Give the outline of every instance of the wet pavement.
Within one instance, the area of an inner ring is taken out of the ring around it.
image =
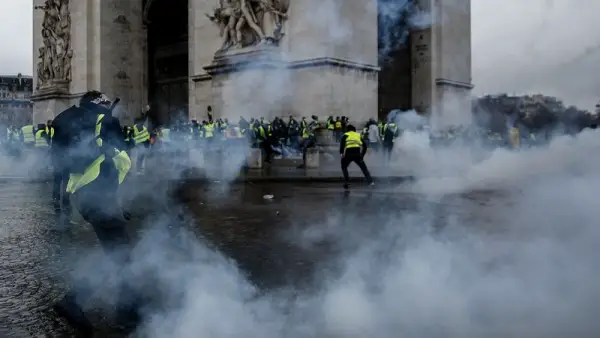
[[[401,186],[387,185],[373,189],[357,184],[348,195],[339,184],[320,184],[250,183],[231,186],[198,182],[141,185],[141,181],[132,180],[124,198],[134,216],[131,226],[134,233],[140,234],[145,221],[161,214],[176,216],[192,231],[208,240],[214,247],[235,260],[248,279],[266,290],[283,286],[306,287],[315,283],[315,271],[336,268],[329,265],[338,252],[360,245],[360,240],[377,234],[376,223],[382,220],[372,216],[374,211],[388,219],[399,218],[406,213],[427,208],[438,220],[436,224],[443,227],[449,215],[462,218],[475,225],[484,217],[487,224],[493,224],[493,197],[486,193],[451,198],[446,200],[429,201],[420,196],[404,192]],[[49,308],[66,290],[65,277],[71,268],[69,258],[86,248],[98,247],[98,243],[90,228],[82,224],[75,225],[67,231],[57,231],[53,210],[49,202],[50,184],[43,183],[0,182],[0,209],[2,216],[0,231],[0,337],[73,336],[73,330]],[[295,242],[296,236],[315,224],[332,227],[334,232],[309,244]],[[345,235],[350,234],[354,240],[345,239],[343,247],[339,245],[340,228]],[[165,193],[176,197],[177,205],[164,201]],[[97,336],[107,337],[111,336],[107,330]]]

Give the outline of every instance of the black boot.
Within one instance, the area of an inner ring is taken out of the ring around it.
[[[92,324],[85,316],[82,309],[77,303],[74,296],[69,292],[65,297],[58,302],[53,305],[53,310],[60,316],[64,318],[70,325],[81,333],[85,336],[91,337],[93,335],[94,329]]]
[[[123,307],[118,309],[116,314],[115,323],[121,331],[129,334],[134,332],[137,328],[141,322],[141,317],[136,307]]]

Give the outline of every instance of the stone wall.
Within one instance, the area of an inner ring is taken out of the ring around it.
[[[98,73],[101,81],[95,85],[110,97],[120,97],[121,101],[116,111],[123,123],[133,123],[133,117],[141,114],[146,89],[144,79],[146,71],[144,61],[144,46],[146,38],[142,22],[142,1],[105,0],[101,0],[99,31],[100,39],[99,43],[101,47],[99,53],[100,57]]]
[[[376,1],[349,0],[324,2],[315,0],[292,1],[288,12],[289,18],[284,24],[285,35],[276,50],[273,64],[265,67],[260,59],[251,60],[249,65],[212,74],[206,71],[225,61],[215,60],[214,54],[221,44],[217,28],[206,16],[213,8],[213,3],[200,0],[192,0],[192,16],[190,20],[190,48],[191,76],[194,82],[190,87],[190,114],[192,118],[203,119],[207,105],[213,106],[216,116],[237,120],[241,116],[271,118],[275,116],[346,115],[361,120],[377,116],[377,14]]]

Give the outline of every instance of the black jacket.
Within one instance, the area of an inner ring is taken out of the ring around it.
[[[83,104],[78,107],[73,106],[62,112],[53,120],[54,132],[54,136],[51,148],[51,153],[54,163],[59,165],[61,170],[65,170],[74,173],[83,173],[88,166],[99,156],[103,153],[110,154],[116,149],[121,150],[125,150],[125,144],[119,120],[111,115],[109,110],[93,104]],[[95,135],[97,119],[99,114],[106,114],[102,121],[100,138],[103,140],[103,146],[99,147],[96,143],[96,139]]]

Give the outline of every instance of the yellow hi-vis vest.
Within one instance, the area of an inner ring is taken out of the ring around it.
[[[45,130],[50,139],[53,139],[54,133],[54,129],[55,128],[46,126]]]
[[[150,135],[146,126],[142,126],[142,130],[139,130],[137,125],[134,125],[134,141],[136,145],[150,140]]]
[[[352,131],[348,132],[347,131],[344,135],[346,136],[345,145],[345,149],[354,148],[361,148],[363,143],[362,142],[362,138],[360,133]]]
[[[204,138],[213,138],[214,136],[214,125],[213,123],[209,123],[205,125],[204,126]]]
[[[47,139],[43,136],[43,133],[46,131],[43,129],[41,129],[37,131],[35,135],[35,147],[40,148],[49,146]]]
[[[33,144],[35,143],[35,139],[34,132],[33,133],[34,128],[33,125],[26,125],[21,128],[21,131],[23,135],[23,142],[26,144]]]
[[[100,173],[101,164],[105,161],[106,157],[103,153],[86,168],[83,174],[71,173],[67,184],[66,191],[72,194],[97,179]],[[131,161],[126,152],[115,149],[116,155],[111,158],[119,174],[118,180],[119,184],[122,184],[127,174],[131,168]],[[104,115],[102,114],[98,116],[95,130],[96,142],[98,146],[102,146],[103,141],[100,137],[102,122]]]

